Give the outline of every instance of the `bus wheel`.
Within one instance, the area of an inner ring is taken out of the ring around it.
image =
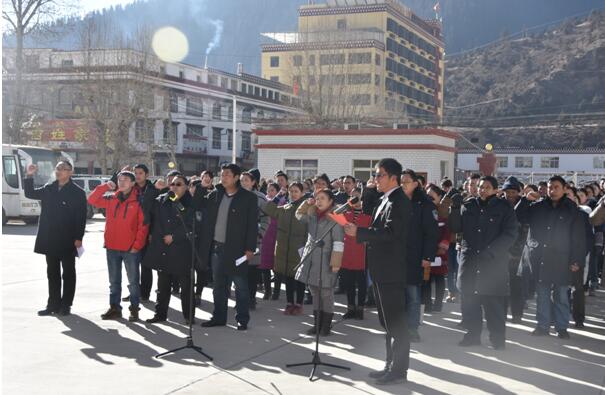
[[[39,217],[35,216],[37,217],[27,217],[23,218],[23,220],[26,224],[30,225],[34,225],[38,223],[38,219]]]

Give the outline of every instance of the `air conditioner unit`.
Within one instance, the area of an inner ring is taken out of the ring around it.
[[[345,123],[344,125],[344,129],[347,130],[356,130],[360,129],[360,127],[359,123]]]

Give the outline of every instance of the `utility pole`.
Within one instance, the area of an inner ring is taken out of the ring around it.
[[[232,129],[233,127],[232,134],[232,163],[236,164],[237,162],[237,141],[236,137],[237,117],[236,118],[237,110],[237,102],[236,97],[237,96],[233,95],[233,109],[232,120],[233,124]]]

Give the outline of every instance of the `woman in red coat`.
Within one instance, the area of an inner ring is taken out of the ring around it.
[[[367,282],[365,256],[365,244],[361,244],[357,243],[355,237],[345,235],[344,244],[344,250],[342,264],[340,271],[347,296],[347,313],[342,317],[345,319],[355,318],[356,319],[363,319],[364,308],[367,289]],[[355,209],[344,214],[347,221],[361,227],[369,227],[372,221],[372,217],[362,212],[362,204],[361,200],[353,208]],[[361,199],[361,190],[357,188],[352,191],[351,197],[357,197]],[[354,302],[357,295],[357,303]]]
[[[441,265],[437,266],[431,266],[429,279],[423,283],[422,292],[423,303],[425,306],[425,312],[441,312],[445,291],[445,281],[448,271],[448,251],[450,240],[450,232],[447,226],[447,218],[442,217],[442,213],[446,211],[440,209],[441,201],[445,193],[442,189],[431,183],[427,188],[428,195],[438,208],[438,213],[440,213],[438,220],[440,235],[436,256],[436,260],[441,259]],[[435,285],[435,299],[431,302],[432,286],[433,282]]]

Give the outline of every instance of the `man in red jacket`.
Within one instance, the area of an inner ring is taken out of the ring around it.
[[[148,233],[148,226],[144,222],[144,214],[135,189],[135,175],[128,171],[121,171],[118,176],[118,184],[116,193],[106,193],[116,189],[116,185],[111,181],[98,186],[93,192],[88,199],[89,204],[106,210],[106,223],[104,237],[106,251],[110,285],[110,309],[100,317],[105,320],[122,318],[121,303],[121,292],[122,260],[124,263],[129,283],[130,301],[131,303],[129,321],[138,321],[138,316],[140,296],[139,273],[140,251],[144,247]]]

